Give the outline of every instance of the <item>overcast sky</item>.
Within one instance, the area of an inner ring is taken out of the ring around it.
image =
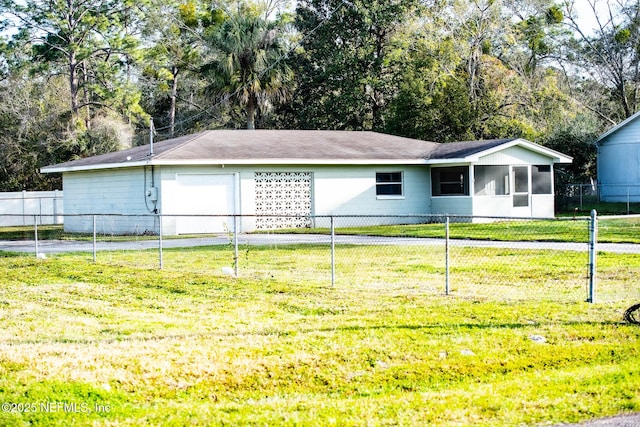
[[[579,18],[578,22],[583,29],[591,32],[597,26],[596,19],[592,8],[589,3],[594,0],[575,0],[574,7]],[[596,8],[598,14],[604,22],[604,18],[608,13],[606,5],[611,0],[595,0]],[[614,5],[616,2],[612,2]]]

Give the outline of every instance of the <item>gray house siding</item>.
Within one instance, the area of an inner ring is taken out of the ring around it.
[[[70,232],[89,233],[93,232],[93,220],[92,215],[97,215],[97,233],[106,235],[130,233],[131,234],[141,234],[157,231],[157,225],[153,219],[138,218],[134,221],[125,215],[149,215],[149,210],[145,203],[145,172],[143,168],[133,168],[129,169],[116,169],[68,173],[63,173],[63,187],[70,191],[64,195],[64,230]],[[113,216],[114,213],[124,215],[121,217]]]
[[[600,197],[601,201],[616,202],[625,201],[640,202],[640,119],[640,115],[636,114],[601,136],[597,142],[597,178],[600,189]]]

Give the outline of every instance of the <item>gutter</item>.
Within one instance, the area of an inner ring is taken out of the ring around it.
[[[326,166],[346,166],[369,165],[428,165],[433,163],[433,161],[422,159],[308,159],[219,159],[214,161],[208,160],[150,160],[120,163],[73,166],[50,166],[41,168],[41,173],[57,173],[101,170],[151,166],[215,166],[219,167],[230,166],[278,165],[285,166],[313,165]],[[460,162],[460,158],[455,161]]]

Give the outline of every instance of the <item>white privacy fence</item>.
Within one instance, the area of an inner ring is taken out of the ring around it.
[[[0,226],[33,225],[33,218],[36,217],[40,224],[63,224],[63,191],[38,191],[4,192],[0,193]]]

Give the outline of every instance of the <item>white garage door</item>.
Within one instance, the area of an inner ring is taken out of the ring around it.
[[[235,176],[231,174],[178,174],[176,178],[177,184],[176,213],[183,215],[200,215],[189,217],[185,216],[176,218],[176,234],[194,234],[224,232],[233,229],[233,217],[226,216],[235,214]]]

